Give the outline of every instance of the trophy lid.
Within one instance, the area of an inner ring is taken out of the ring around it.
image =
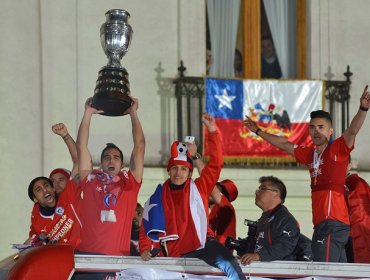
[[[130,14],[126,10],[120,9],[110,9],[112,10],[108,10],[105,14],[107,23],[108,22],[123,22],[121,21],[128,22],[126,21],[130,18]]]

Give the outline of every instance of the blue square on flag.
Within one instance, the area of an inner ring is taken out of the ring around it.
[[[243,98],[243,80],[227,80],[211,78],[206,78],[206,111],[210,114],[217,118],[226,119],[243,119]]]

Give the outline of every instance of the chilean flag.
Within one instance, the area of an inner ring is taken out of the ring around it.
[[[253,133],[243,126],[243,120],[247,115],[253,119],[260,128],[270,133],[288,138],[291,143],[308,146],[312,145],[308,130],[311,111],[323,109],[323,82],[310,80],[298,81],[270,80],[229,80],[213,78],[206,78],[206,112],[216,117],[216,122],[221,133],[223,142],[223,152],[225,162],[294,162],[293,158],[286,153],[274,147]]]

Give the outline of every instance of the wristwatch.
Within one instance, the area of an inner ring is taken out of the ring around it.
[[[202,156],[200,153],[196,152],[193,157],[193,160],[196,160],[201,158]]]

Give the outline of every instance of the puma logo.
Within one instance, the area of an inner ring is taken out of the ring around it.
[[[310,261],[311,259],[311,257],[304,255],[303,258],[304,259],[307,261]]]
[[[290,232],[292,231],[287,231],[283,230],[283,235],[284,233],[287,234],[290,238]]]
[[[317,244],[318,243],[324,244],[325,238],[321,240],[317,240]]]

